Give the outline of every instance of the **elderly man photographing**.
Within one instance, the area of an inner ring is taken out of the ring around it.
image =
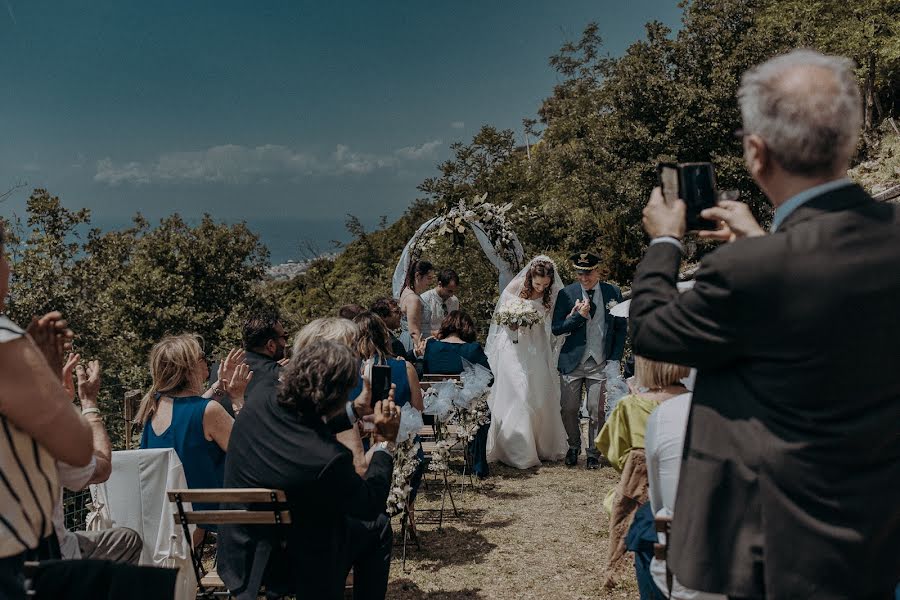
[[[644,211],[644,227],[653,240],[635,276],[630,321],[634,352],[653,359],[699,368],[687,434],[669,547],[669,565],[682,585],[735,598],[889,598],[900,571],[900,485],[900,374],[897,345],[900,335],[900,215],[893,205],[879,203],[845,177],[861,126],[861,100],[850,60],[799,50],[769,61],[744,74],[738,96],[743,122],[743,142],[746,167],[776,209],[771,233],[762,230],[742,203],[726,202],[701,214],[722,226],[704,236],[729,242],[703,258],[693,289],[679,295],[675,285],[681,258],[686,206],[680,201],[667,203],[657,188]]]

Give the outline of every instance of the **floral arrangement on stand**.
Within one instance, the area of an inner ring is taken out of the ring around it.
[[[544,315],[536,310],[531,303],[521,298],[514,298],[505,302],[499,307],[494,316],[494,322],[499,325],[512,328],[511,335],[513,343],[518,343],[518,336],[517,329],[523,327],[529,328],[533,326],[544,322]]]
[[[417,454],[420,445],[411,439],[407,439],[401,443],[398,443],[394,455],[394,464],[390,489],[386,505],[388,515],[393,516],[399,515],[402,517],[408,509],[408,500],[412,490],[410,482],[420,462]]]
[[[415,434],[423,427],[422,414],[410,404],[406,404],[401,409],[401,419],[394,459],[392,478],[386,505],[388,514],[392,516],[399,515],[403,517],[408,509],[409,497],[412,490],[410,482],[420,463],[418,455],[420,444]]]
[[[481,366],[469,363],[463,359],[464,370],[459,381],[448,380],[431,386],[424,396],[425,414],[432,414],[442,425],[446,436],[436,443],[428,469],[433,472],[445,474],[449,471],[451,449],[460,442],[464,444],[473,440],[479,428],[490,422],[490,411],[488,403],[489,387],[493,379],[489,370]]]

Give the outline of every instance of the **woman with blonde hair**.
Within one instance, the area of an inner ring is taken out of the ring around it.
[[[604,506],[610,516],[610,527],[608,559],[604,577],[604,586],[610,588],[616,585],[626,570],[626,550],[625,537],[636,512],[649,498],[649,481],[645,453],[645,434],[649,417],[659,404],[687,392],[682,380],[687,378],[690,372],[689,367],[649,360],[640,356],[635,356],[635,392],[624,397],[618,401],[596,439],[596,447],[621,475],[618,485],[605,499]]]
[[[352,320],[336,317],[317,318],[304,326],[295,336],[292,351],[295,354],[316,340],[328,340],[341,342],[349,347],[353,347],[357,337],[358,327]]]
[[[234,420],[218,402],[204,396],[204,385],[209,375],[206,357],[201,347],[201,340],[197,335],[184,334],[176,336],[169,336],[154,345],[150,353],[151,388],[143,398],[135,421],[143,427],[140,445],[141,449],[156,448],[174,448],[182,463],[189,488],[222,488],[224,479],[225,454]],[[219,380],[226,382],[226,392],[235,405],[242,406],[244,391],[252,375],[246,364],[225,360]],[[228,358],[233,358],[237,353],[232,351]],[[203,508],[202,504],[196,503],[195,508]]]

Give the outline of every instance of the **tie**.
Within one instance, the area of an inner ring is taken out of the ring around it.
[[[590,306],[590,314],[592,319],[594,318],[596,311],[596,305],[594,301],[594,295],[595,289],[591,289],[586,292],[589,300]]]

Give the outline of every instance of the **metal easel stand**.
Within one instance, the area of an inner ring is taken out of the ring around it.
[[[442,524],[445,507],[446,499],[449,496],[454,515],[458,519],[459,515],[452,493],[452,488],[447,475],[447,471],[443,471],[443,485],[441,505],[439,514],[438,531],[442,531]]]

